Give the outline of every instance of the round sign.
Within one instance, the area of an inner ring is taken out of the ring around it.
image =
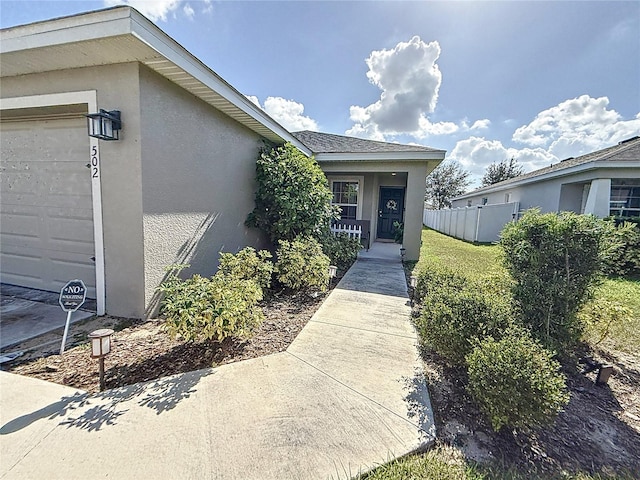
[[[69,312],[76,311],[84,302],[86,298],[86,288],[82,280],[74,279],[76,280],[69,281],[62,289],[60,293],[59,303],[64,311]]]

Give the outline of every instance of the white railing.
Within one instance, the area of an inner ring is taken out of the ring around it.
[[[331,231],[335,234],[343,233],[348,235],[350,239],[351,238],[356,238],[361,241],[362,235],[362,227],[359,225],[342,224],[339,222],[337,222],[331,226]]]
[[[453,209],[433,210],[424,210],[423,219],[423,224],[428,227],[440,232],[457,238],[476,243],[488,243],[498,241],[500,233],[506,224],[517,219],[519,210],[519,201],[511,203],[457,208]]]

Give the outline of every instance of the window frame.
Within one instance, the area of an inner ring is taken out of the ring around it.
[[[356,206],[356,220],[362,220],[363,194],[364,176],[332,176],[328,178],[329,182],[330,189],[332,194],[331,204],[341,206],[341,205],[348,206]],[[334,187],[334,183],[358,183],[357,202],[356,204],[334,203],[333,199]]]

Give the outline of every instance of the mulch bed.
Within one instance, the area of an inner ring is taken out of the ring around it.
[[[119,318],[100,317],[100,327],[113,325],[117,331],[112,338],[112,351],[105,359],[105,381],[107,389],[119,387],[171,375],[263,356],[284,351],[308,322],[327,295],[322,293],[314,297],[305,293],[291,295],[273,294],[261,304],[266,319],[251,338],[244,340],[228,338],[221,342],[206,341],[200,342],[185,342],[178,339],[172,341],[162,328],[162,321],[158,319],[141,322],[123,321]],[[66,350],[63,356],[59,355],[59,343],[36,347],[7,367],[3,364],[3,370],[18,374],[25,375],[91,392],[99,391],[98,362],[90,357],[90,348],[85,339],[79,346]]]
[[[439,442],[459,448],[469,459],[484,463],[493,462],[525,472],[534,472],[555,478],[565,472],[583,472],[607,475],[625,475],[621,478],[640,478],[640,361],[638,357],[618,352],[614,354],[601,350],[595,353],[596,358],[614,365],[614,372],[607,385],[595,385],[595,372],[584,375],[578,362],[565,361],[563,367],[571,400],[552,426],[531,434],[502,430],[496,433],[476,406],[466,390],[466,372],[462,369],[450,367],[442,358],[432,352],[423,352]]]

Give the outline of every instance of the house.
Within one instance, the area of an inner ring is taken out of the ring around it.
[[[452,199],[452,207],[469,207],[510,203],[518,202],[520,211],[538,207],[543,212],[569,211],[581,214],[593,214],[599,217],[615,216],[624,217],[640,217],[640,137],[636,136],[615,145],[589,154],[574,158],[569,158],[558,163],[493,185],[481,188]]]
[[[254,207],[255,163],[264,139],[277,144],[290,142],[306,155],[314,155],[329,177],[345,215],[371,220],[376,239],[389,238],[389,217],[404,221],[407,258],[418,259],[425,176],[444,158],[445,151],[307,132],[290,133],[141,14],[128,6],[108,9],[5,29],[0,32],[0,150],[2,178],[0,188],[0,282],[56,292],[70,279],[83,279],[98,308],[96,313],[135,318],[153,315],[158,307],[156,289],[165,277],[168,264],[191,263],[190,273],[214,274],[220,251],[236,251],[245,246],[265,247],[269,244],[259,231],[245,227],[246,216]],[[103,111],[121,115],[117,141],[100,140],[87,134],[87,115]],[[355,190],[346,204],[338,189]],[[395,212],[395,218],[379,212],[379,204]]]

